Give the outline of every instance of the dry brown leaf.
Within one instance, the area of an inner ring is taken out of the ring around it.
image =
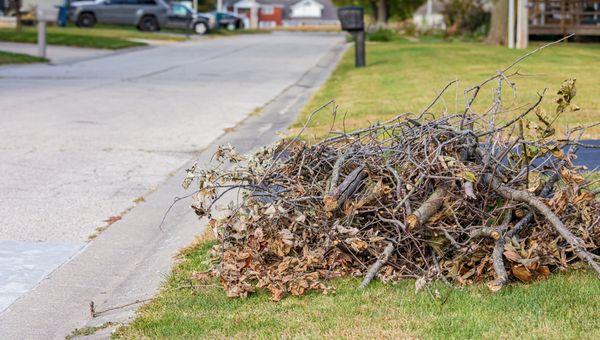
[[[512,267],[512,272],[514,276],[523,282],[527,283],[532,281],[532,275],[530,272],[525,266],[521,265],[517,265]]]

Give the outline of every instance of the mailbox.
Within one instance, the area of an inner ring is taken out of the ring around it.
[[[342,30],[347,31],[354,36],[355,46],[355,67],[364,67],[366,63],[365,48],[364,15],[364,11],[362,7],[354,6],[346,6],[338,9],[338,17],[341,24]]]
[[[58,9],[54,7],[46,6],[38,6],[37,9],[36,18],[38,22],[38,37],[37,41],[38,47],[38,56],[44,58],[46,57],[46,26],[48,22],[53,23],[57,21],[58,17]]]
[[[58,8],[47,6],[38,6],[37,9],[36,18],[38,22],[56,22],[58,18],[59,11]]]
[[[342,30],[349,31],[360,31],[364,30],[364,11],[362,7],[354,6],[346,6],[338,9],[338,17],[341,23]]]

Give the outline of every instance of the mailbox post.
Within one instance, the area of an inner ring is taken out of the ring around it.
[[[347,31],[353,35],[355,42],[355,67],[364,67],[366,63],[365,50],[364,14],[364,11],[362,7],[354,6],[346,6],[338,9],[338,15],[343,30]]]
[[[38,51],[38,55],[41,59],[46,57],[46,22],[43,18],[43,17],[38,15]],[[41,17],[43,19],[39,19]]]
[[[38,6],[36,15],[38,23],[38,56],[44,58],[46,57],[46,26],[47,22],[56,22],[58,17],[58,9],[51,7]]]

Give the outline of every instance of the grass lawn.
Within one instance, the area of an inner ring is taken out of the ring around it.
[[[441,89],[451,80],[460,79],[459,86],[450,88],[442,101],[432,109],[437,113],[445,109],[451,112],[456,111],[455,98],[459,99],[458,111],[465,106],[463,90],[481,81],[509,64],[526,52],[475,43],[430,41],[414,42],[401,40],[387,43],[367,43],[367,67],[355,70],[353,50],[347,53],[330,79],[306,108],[295,127],[301,126],[309,112],[334,98],[339,106],[338,114],[347,113],[346,126],[348,130],[373,122],[380,121],[403,112],[419,112],[427,106]],[[532,103],[544,88],[548,88],[545,106],[551,114],[552,98],[563,81],[570,77],[577,77],[577,92],[574,102],[581,107],[580,111],[561,116],[557,121],[557,127],[591,122],[600,120],[600,44],[583,44],[569,43],[550,47],[527,59],[516,68],[526,76],[516,79],[517,91],[516,105]],[[315,117],[308,132],[318,138],[323,137],[329,129],[331,115],[325,111]],[[478,108],[487,107],[491,99],[491,86],[480,91]],[[588,131],[587,137],[600,138],[600,126]],[[512,92],[505,86],[505,105],[512,103]],[[532,49],[542,44],[534,43]],[[336,127],[341,130],[341,123]]]
[[[600,281],[589,271],[575,271],[553,275],[549,280],[528,284],[512,284],[494,295],[483,284],[459,289],[450,289],[440,284],[416,295],[412,279],[397,285],[385,285],[375,281],[364,291],[356,290],[360,280],[348,278],[332,281],[337,291],[330,295],[310,294],[303,297],[288,297],[279,302],[271,302],[267,294],[261,292],[246,299],[228,299],[217,281],[199,283],[191,280],[192,273],[208,269],[210,243],[204,241],[184,251],[182,261],[170,276],[158,297],[140,310],[138,317],[131,325],[120,328],[114,336],[118,338],[271,338],[286,337],[309,338],[331,337],[336,338],[392,338],[407,337],[430,338],[600,338]],[[457,77],[463,79],[458,90],[458,97],[463,97],[461,89],[491,74],[524,53],[503,48],[468,43],[420,42],[395,41],[388,43],[370,43],[367,48],[368,67],[354,70],[352,50],[347,53],[329,81],[314,97],[296,124],[296,129],[311,110],[335,98],[342,114],[347,111],[347,128],[357,127],[407,111],[420,111],[435,97],[435,91]],[[560,118],[559,123],[570,124],[600,120],[600,45],[571,44],[546,50],[519,66],[522,72],[532,75],[518,81],[520,104],[535,99],[535,92],[549,86],[549,94],[553,94],[564,79],[571,76],[578,77],[578,94],[575,100],[583,110]],[[310,126],[315,138],[323,138],[332,118],[324,111]],[[453,103],[457,90],[453,88],[444,99],[449,111],[455,110]],[[587,135],[600,137],[600,129],[596,128]],[[490,97],[489,90],[481,94]]]
[[[457,290],[451,290],[441,285],[431,288],[429,292],[414,293],[414,280],[397,285],[384,285],[376,281],[364,291],[357,290],[359,279],[335,280],[336,293],[330,295],[312,294],[302,297],[288,297],[279,302],[271,302],[266,293],[258,294],[245,299],[228,299],[216,280],[199,284],[189,280],[193,272],[207,270],[209,242],[203,242],[184,252],[184,261],[174,270],[162,292],[154,301],[142,308],[137,319],[130,325],[118,330],[114,337],[131,339],[146,338],[273,338],[283,337],[314,338],[318,337],[347,338],[367,337],[384,338],[412,337],[435,338],[511,338],[515,337],[536,338],[600,338],[600,281],[590,272],[574,272],[556,275],[546,281],[528,285],[513,285],[496,294],[490,293],[484,285]],[[431,296],[437,287],[441,297],[437,299]]]
[[[0,65],[11,64],[33,63],[40,62],[47,62],[48,60],[44,58],[37,57],[21,54],[6,52],[0,51]]]
[[[178,41],[186,40],[184,36],[169,34],[151,33],[138,31],[135,27],[103,25],[99,25],[94,28],[84,29],[73,26],[63,27],[47,27],[47,43],[51,45],[58,45],[93,48],[108,49],[118,49],[146,45],[142,42],[132,41],[129,39],[148,39]],[[31,43],[37,43],[37,29],[34,27],[25,27],[21,33],[17,34],[14,29],[4,28],[0,29],[0,41]]]

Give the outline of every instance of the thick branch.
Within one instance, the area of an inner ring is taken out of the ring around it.
[[[505,232],[507,228],[512,216],[512,212],[510,211],[506,213],[506,214],[502,224],[499,229],[500,229],[500,236],[497,240],[492,254],[493,266],[494,270],[496,274],[496,280],[489,286],[493,291],[497,291],[503,287],[508,281],[508,274],[505,267],[503,257],[505,242],[504,232]]]
[[[350,173],[339,186],[333,188],[329,194],[324,197],[325,209],[330,212],[334,210],[343,205],[343,204],[358,188],[367,174],[364,170],[364,166],[359,166]]]
[[[375,263],[370,267],[362,282],[359,287],[359,289],[364,289],[373,279],[379,271],[383,265],[387,262],[392,253],[394,249],[394,246],[392,242],[389,242],[383,252],[379,257]]]
[[[410,230],[422,225],[428,221],[439,209],[442,206],[445,195],[447,191],[446,187],[440,187],[435,190],[423,204],[413,213],[407,217],[407,224]]]
[[[489,174],[484,174],[483,177],[484,182],[492,187],[492,189],[503,197],[507,199],[525,203],[534,208],[548,220],[559,234],[566,240],[580,259],[589,263],[592,268],[596,271],[599,278],[600,278],[600,266],[594,260],[590,254],[586,251],[582,245],[582,241],[568,230],[559,218],[555,215],[551,209],[538,198],[529,193],[529,192],[513,189],[500,183]]]
[[[470,239],[475,239],[487,237],[497,240],[500,238],[500,230],[496,227],[482,227],[472,231],[469,236]]]
[[[515,225],[512,230],[509,231],[508,236],[510,238],[518,235],[522,228],[526,225],[532,220],[534,212],[530,211],[518,222]],[[555,172],[546,183],[541,192],[539,196],[543,198],[547,198],[552,192],[553,188],[556,183],[561,177]]]

